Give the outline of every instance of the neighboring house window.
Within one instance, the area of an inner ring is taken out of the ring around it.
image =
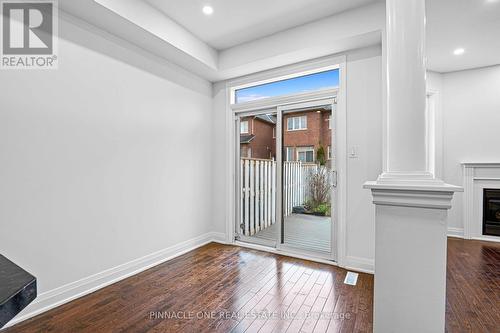
[[[332,159],[332,150],[330,144],[328,147],[328,159]]]
[[[251,158],[251,147],[245,146],[240,148],[240,158]]]
[[[251,147],[246,146],[242,146],[240,150],[240,158],[251,158]]]
[[[297,159],[298,161],[307,162],[314,162],[314,147],[298,147],[297,150]]]
[[[249,130],[248,125],[249,127],[248,121],[241,121],[240,124],[240,133],[243,134],[247,134]]]
[[[294,159],[294,148],[292,147],[286,147],[286,161],[293,161]]]
[[[332,127],[332,122],[331,124],[332,119],[330,115],[327,119],[328,123],[328,129],[330,129],[331,131]]]
[[[276,138],[276,129],[277,128],[273,127],[272,132],[272,137],[275,138]]]
[[[294,117],[292,117],[288,118],[287,123],[287,127],[288,131],[301,130],[307,129],[307,117],[305,114],[304,116]]]

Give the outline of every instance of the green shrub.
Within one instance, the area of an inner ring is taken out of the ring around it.
[[[324,215],[329,215],[330,207],[330,205],[326,203],[322,203],[320,204],[312,209],[312,210],[314,213],[318,213]]]
[[[317,150],[316,155],[316,162],[322,166],[326,164],[326,156],[324,148],[322,145],[320,145]]]

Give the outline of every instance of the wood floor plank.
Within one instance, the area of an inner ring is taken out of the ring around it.
[[[500,243],[488,242],[448,238],[446,308],[446,332],[453,333],[469,332],[474,333],[500,332]]]
[[[202,332],[336,332],[371,332],[373,328],[373,275],[360,273],[356,287],[343,284],[346,270],[337,267],[240,247],[211,243],[181,256],[4,330],[1,333],[32,332]],[[500,243],[448,239],[446,322],[446,332],[453,333],[470,332],[474,333],[499,332],[500,314]],[[349,319],[338,318],[343,314],[349,314]]]

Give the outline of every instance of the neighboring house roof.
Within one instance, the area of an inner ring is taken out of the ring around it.
[[[259,115],[255,116],[255,119],[258,119],[272,124],[276,124],[276,117],[272,115],[266,114],[261,114],[263,115]]]
[[[249,143],[254,139],[255,135],[251,134],[247,134],[243,135],[240,135],[240,143],[242,144]]]

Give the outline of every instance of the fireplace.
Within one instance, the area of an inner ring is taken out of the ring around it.
[[[484,188],[483,191],[483,235],[500,236],[500,189],[490,189]]]

